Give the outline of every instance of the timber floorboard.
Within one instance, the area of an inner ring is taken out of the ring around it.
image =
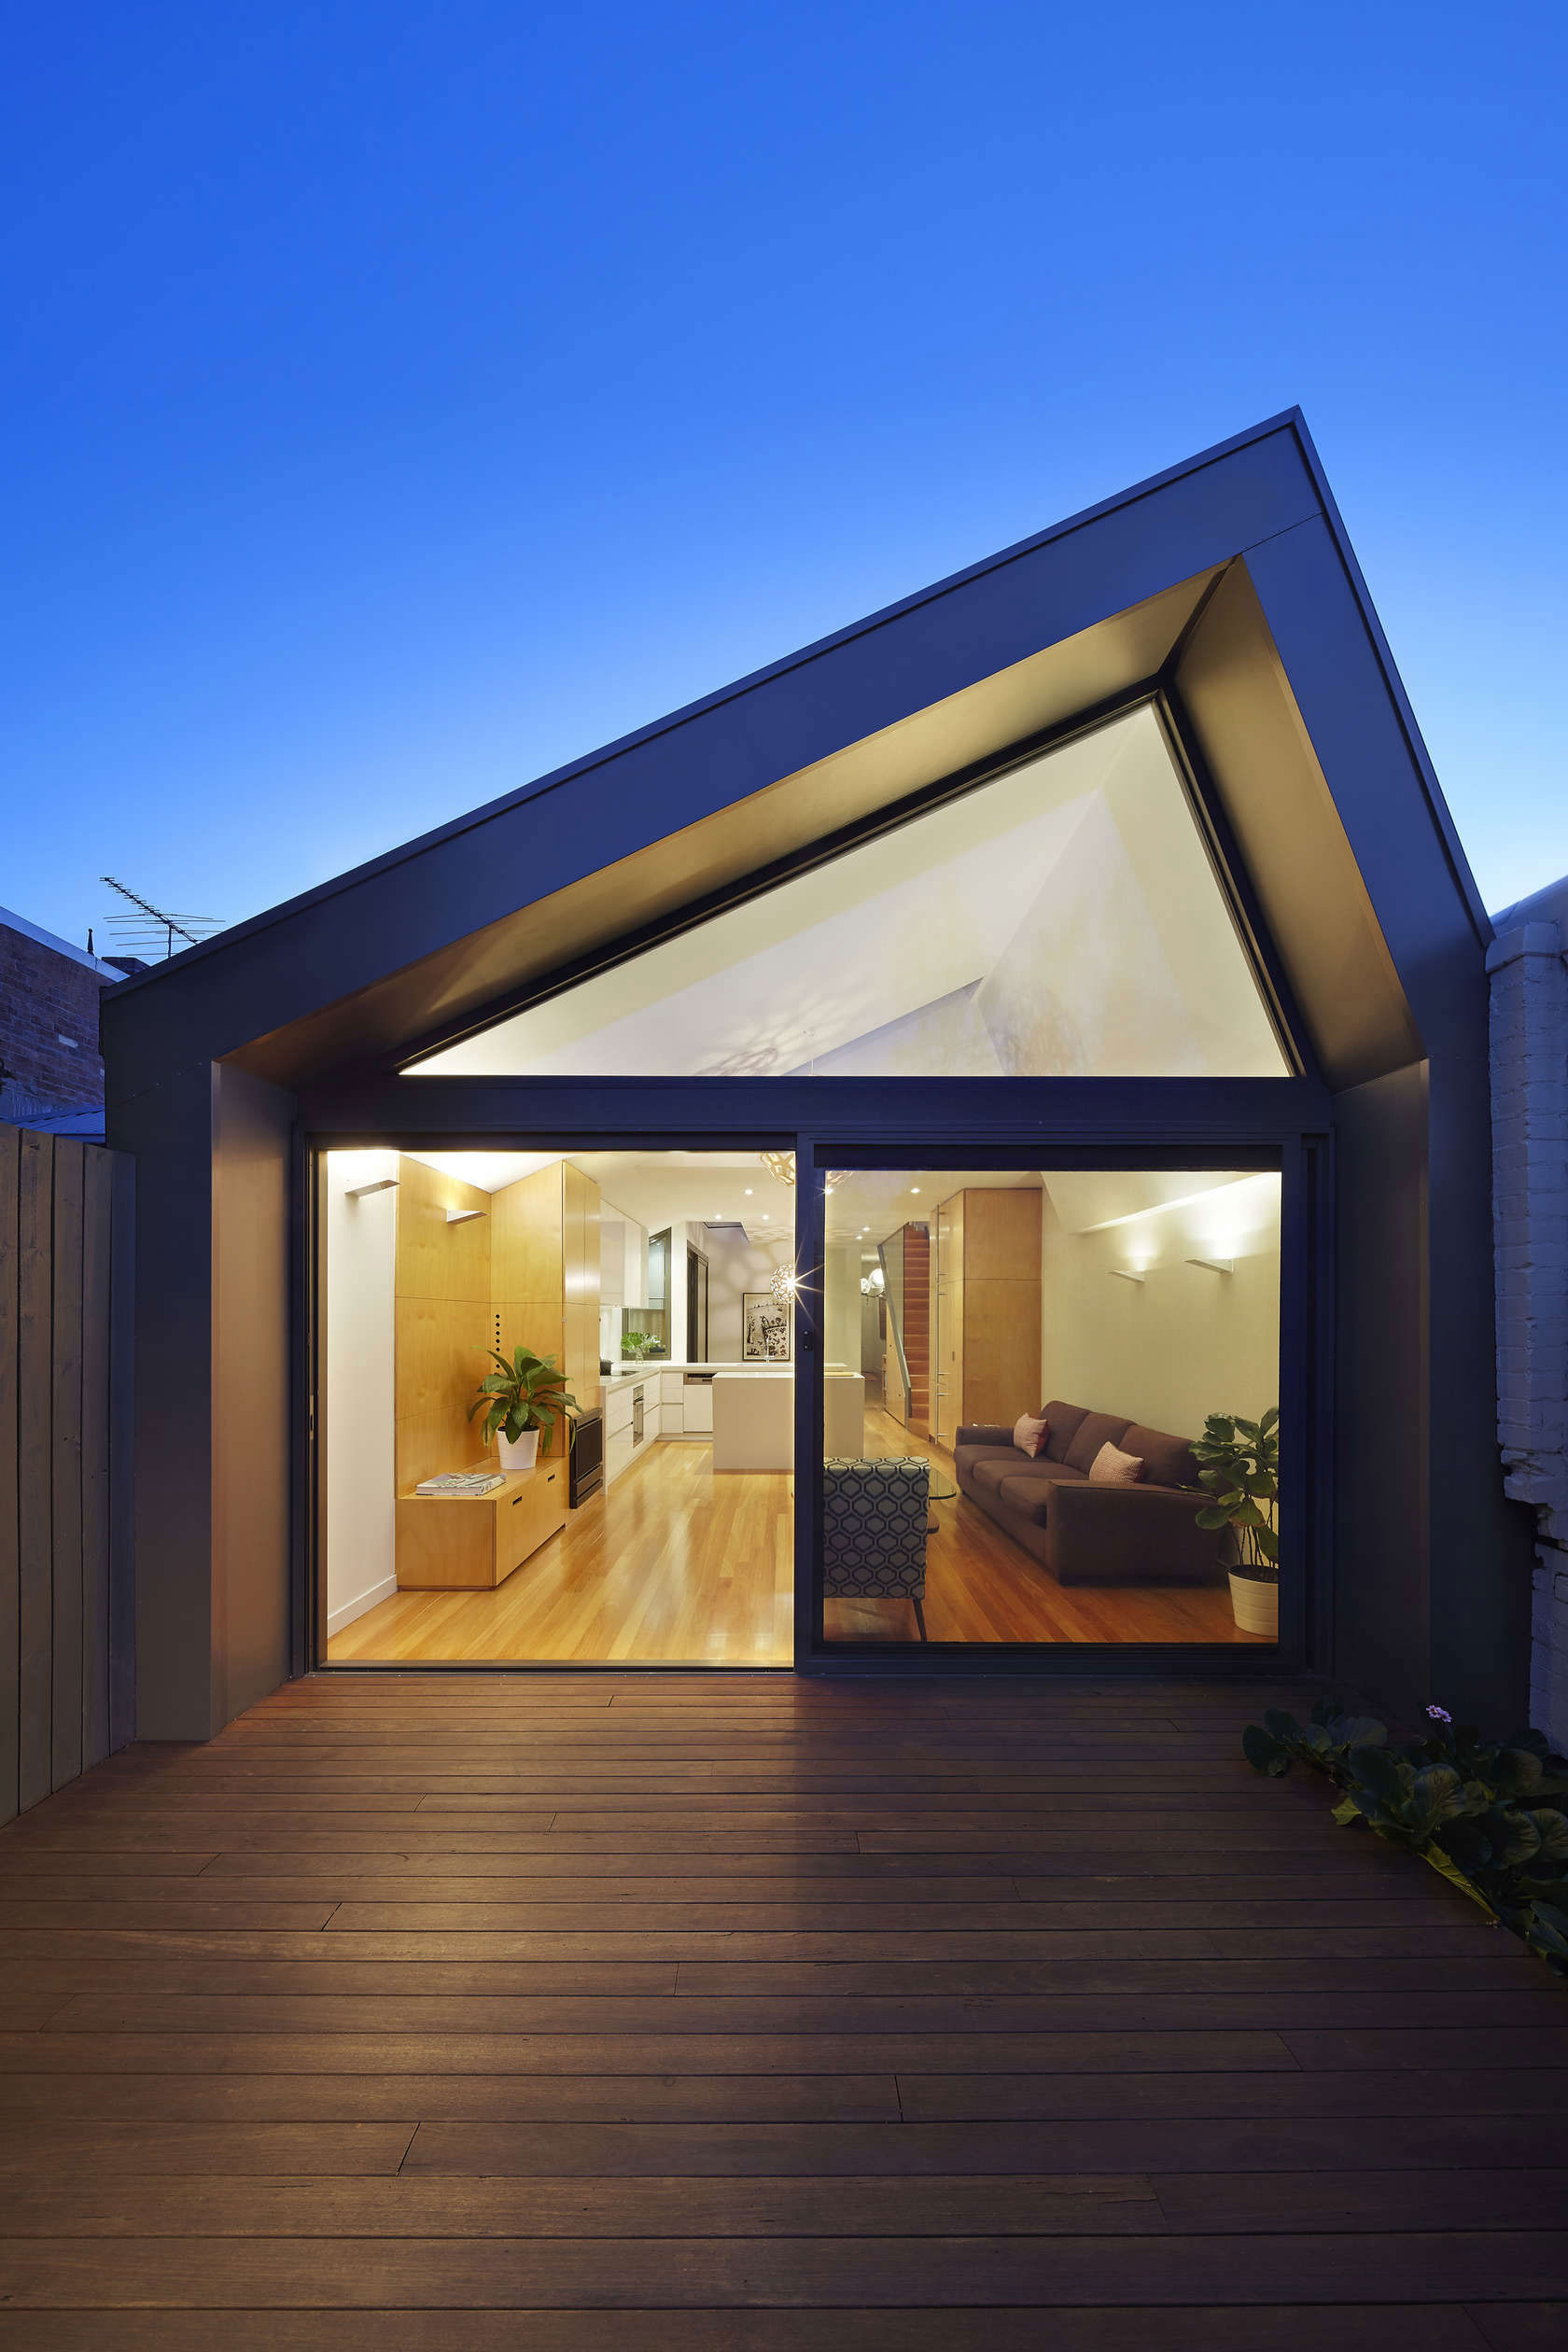
[[[323,1676],[287,1686],[203,1747],[146,1746],[114,1757],[0,1834],[0,2352],[1543,2352],[1568,2338],[1568,1990],[1420,1864],[1333,1826],[1322,1784],[1260,1782],[1239,1761],[1239,1730],[1263,1705],[1299,1698],[1281,1683],[810,1683],[769,1675],[469,1674]]]
[[[566,1525],[492,1592],[411,1590],[391,1595],[329,1637],[327,1655],[333,1664],[516,1661],[788,1666],[793,1644],[793,1481],[784,1474],[713,1473],[709,1444],[662,1438],[582,1507],[567,1514]],[[933,1642],[1211,1643],[1267,1646],[1235,1627],[1227,1584],[1062,1588],[972,1501],[958,1495],[931,1506],[924,1615]],[[917,1641],[918,1627],[905,1601],[828,1602],[824,1631],[834,1641]],[[875,1406],[863,1421],[866,1455],[925,1457],[952,1485],[952,1457]]]

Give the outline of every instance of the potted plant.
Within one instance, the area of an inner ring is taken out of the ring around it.
[[[663,1356],[665,1350],[665,1342],[656,1335],[637,1331],[629,1331],[623,1337],[622,1347],[623,1359],[639,1362]]]
[[[1231,1527],[1239,1557],[1229,1577],[1235,1622],[1239,1630],[1277,1640],[1279,1561],[1278,1526],[1279,1409],[1273,1406],[1255,1422],[1233,1415],[1211,1414],[1206,1421],[1204,1434],[1193,1443],[1201,1483],[1214,1499],[1197,1514],[1197,1526],[1209,1530]]]
[[[541,1430],[549,1446],[558,1415],[573,1421],[579,1412],[576,1400],[564,1388],[564,1376],[553,1357],[541,1357],[519,1345],[510,1358],[498,1350],[491,1351],[497,1369],[481,1381],[478,1394],[469,1408],[468,1418],[483,1411],[483,1438],[487,1447],[494,1436],[503,1470],[530,1470],[535,1466]]]

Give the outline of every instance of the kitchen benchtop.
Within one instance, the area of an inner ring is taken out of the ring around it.
[[[654,1359],[637,1366],[620,1365],[612,1373],[601,1376],[601,1389],[606,1392],[627,1385],[639,1384],[665,1374],[682,1375],[691,1372],[704,1375],[784,1373],[791,1372],[793,1367],[789,1364],[751,1362],[714,1361],[703,1363],[686,1363]]]

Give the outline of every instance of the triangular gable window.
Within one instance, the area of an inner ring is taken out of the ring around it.
[[[414,1065],[415,1074],[544,1076],[1281,1076],[1289,1067],[1155,714],[1146,706],[530,1007]]]

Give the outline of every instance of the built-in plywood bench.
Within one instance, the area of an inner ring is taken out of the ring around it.
[[[564,1456],[541,1461],[532,1471],[507,1473],[502,1486],[480,1497],[422,1496],[411,1491],[399,1495],[396,1505],[396,1569],[399,1589],[493,1589],[564,1525],[567,1514],[567,1465]]]

